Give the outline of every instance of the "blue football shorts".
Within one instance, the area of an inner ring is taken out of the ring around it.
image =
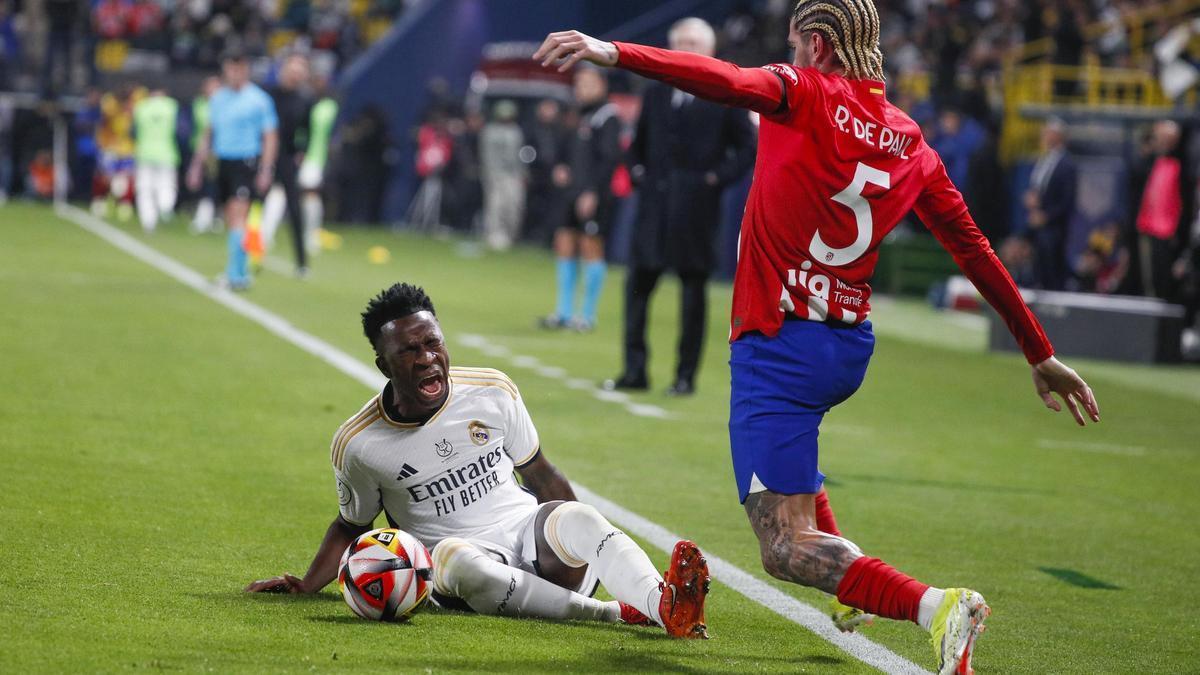
[[[869,320],[857,326],[842,326],[804,320],[786,320],[775,338],[755,332],[744,334],[731,345],[731,398],[729,427],[733,464],[741,503],[750,493],[766,489],[779,494],[815,494],[821,489],[825,476],[818,470],[818,428],[826,412],[852,395],[862,383],[874,348],[874,337]]]

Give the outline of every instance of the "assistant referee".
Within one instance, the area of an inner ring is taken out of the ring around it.
[[[211,152],[218,158],[218,198],[223,204],[228,233],[228,259],[224,280],[232,290],[245,290],[250,284],[244,243],[246,220],[252,199],[265,193],[273,181],[278,147],[278,118],[273,101],[267,93],[249,80],[249,66],[245,53],[231,49],[222,58],[223,86],[210,99],[210,126],[202,137],[189,167],[187,178],[189,189],[196,190],[201,186],[203,165]]]

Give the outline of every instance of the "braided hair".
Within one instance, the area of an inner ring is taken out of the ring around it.
[[[792,23],[798,32],[817,31],[831,44],[837,57],[846,70],[846,76],[851,79],[862,79],[883,80],[883,57],[879,47],[880,32],[879,19],[873,0],[799,0],[793,10]]]

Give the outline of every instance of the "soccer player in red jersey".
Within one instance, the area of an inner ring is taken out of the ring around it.
[[[749,109],[761,114],[756,168],[742,223],[732,309],[730,438],[740,496],[760,543],[763,566],[774,577],[834,593],[834,619],[844,631],[870,615],[916,622],[931,633],[941,673],[970,673],[974,643],[990,610],[980,594],[969,589],[930,587],[869,556],[839,535],[817,465],[817,430],[824,413],[853,394],[862,382],[875,343],[868,320],[870,286],[881,240],[913,209],[1011,329],[1031,366],[1035,389],[1047,407],[1060,412],[1059,395],[1079,425],[1100,419],[1091,388],[1070,368],[1058,361],[1042,328],[972,219],[937,154],[924,142],[918,125],[885,98],[877,12],[871,0],[800,0],[790,18],[789,43],[794,50],[793,63],[746,69],[709,57],[618,42],[605,42],[575,31],[550,33],[533,58],[564,71],[581,60],[631,71],[716,102]]]

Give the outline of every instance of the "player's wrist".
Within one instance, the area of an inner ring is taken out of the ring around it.
[[[1055,369],[1061,365],[1053,354],[1046,358],[1033,364],[1032,367],[1036,370],[1043,373]]]

